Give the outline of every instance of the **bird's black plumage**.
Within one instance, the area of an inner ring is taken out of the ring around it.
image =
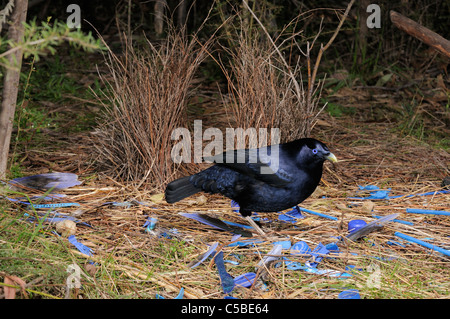
[[[336,158],[328,149],[326,145],[319,141],[311,138],[305,138],[286,143],[262,148],[231,151],[209,158],[215,165],[196,174],[178,179],[168,184],[165,193],[167,203],[173,203],[201,191],[209,193],[219,193],[236,201],[240,207],[240,213],[244,216],[250,216],[252,212],[274,212],[283,210],[296,205],[303,201],[313,193],[320,181],[322,174],[323,164],[326,159],[336,162]]]

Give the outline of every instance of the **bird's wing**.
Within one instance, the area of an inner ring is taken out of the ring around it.
[[[272,186],[278,187],[282,187],[292,182],[292,176],[280,167],[282,160],[278,147],[270,146],[256,149],[246,149],[229,151],[213,156],[203,158],[207,161],[215,163],[218,165],[224,166],[264,182]]]

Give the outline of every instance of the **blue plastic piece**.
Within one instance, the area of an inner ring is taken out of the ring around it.
[[[450,211],[432,210],[423,209],[419,209],[407,208],[406,211],[407,213],[424,214],[441,215],[450,216]]]
[[[93,256],[93,250],[90,248],[77,241],[76,237],[73,235],[72,235],[68,237],[68,241],[72,244],[82,253],[89,256]]]
[[[231,199],[231,203],[232,211],[238,213],[239,213],[240,207],[238,203],[236,201],[232,200]]]
[[[149,232],[155,229],[155,227],[157,222],[157,218],[149,216],[143,226],[144,227],[146,227],[146,231]]]
[[[429,243],[410,236],[404,234],[399,232],[395,232],[394,235],[410,242],[412,242],[420,245],[438,252],[443,254],[447,256],[450,256],[450,250],[445,249]]]
[[[338,218],[333,216],[332,216],[317,212],[307,209],[300,207],[299,206],[300,211],[306,212],[317,216],[322,217],[333,220],[336,220],[337,222]]]
[[[311,250],[307,243],[303,241],[300,241],[296,243],[291,247],[290,252],[293,255],[301,255],[310,254],[311,252]]]
[[[235,278],[234,279],[234,284],[237,286],[241,286],[247,288],[251,287],[253,284],[256,278],[256,274],[254,272],[250,272],[238,276]]]
[[[314,268],[317,267],[318,263],[323,259],[323,256],[329,253],[328,249],[321,243],[319,243],[317,247],[310,253],[312,257],[312,262],[310,261],[306,262],[307,266]]]
[[[325,246],[330,252],[334,252],[335,253],[340,252],[340,248],[338,246],[335,242],[331,243],[330,243]]]
[[[214,259],[219,275],[221,283],[224,293],[228,294],[232,292],[234,288],[235,285],[233,277],[227,273],[224,263],[223,258],[223,253],[221,250],[215,257]]]
[[[279,220],[293,223],[297,222],[298,218],[299,219],[305,218],[304,217],[301,213],[299,206],[295,206],[289,211],[283,214],[280,214],[278,217]]]
[[[359,292],[357,289],[347,289],[349,290],[345,290],[340,293],[339,292],[338,299],[361,299]]]
[[[253,240],[246,240],[230,243],[232,244],[227,245],[227,247],[241,247],[252,246],[256,246],[256,244],[262,243],[265,241],[255,239]]]
[[[348,224],[348,231],[351,232],[356,231],[367,225],[367,224],[364,220],[356,219],[355,220],[351,220]]]
[[[284,240],[286,241],[279,241],[273,242],[273,245],[281,245],[282,249],[290,249],[291,247],[291,242],[288,240]]]
[[[183,299],[184,295],[184,288],[181,288],[179,294],[173,299]]]
[[[76,206],[80,206],[80,204],[78,203],[55,203],[51,204],[33,204],[31,205],[35,208],[58,208],[65,207]]]

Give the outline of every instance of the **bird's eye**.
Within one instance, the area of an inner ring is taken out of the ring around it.
[[[317,154],[318,152],[318,150],[317,149],[313,149],[312,152],[313,154]]]

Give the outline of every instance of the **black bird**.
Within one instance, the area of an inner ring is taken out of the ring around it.
[[[322,142],[311,138],[303,138],[286,143],[268,146],[263,148],[228,151],[206,159],[217,164],[196,174],[175,180],[167,185],[165,193],[167,203],[174,203],[201,191],[209,193],[220,193],[237,202],[240,208],[240,214],[248,220],[260,233],[264,234],[250,217],[252,212],[276,212],[290,208],[302,202],[314,192],[321,179],[324,160],[328,159],[332,162],[337,162],[336,158]]]

